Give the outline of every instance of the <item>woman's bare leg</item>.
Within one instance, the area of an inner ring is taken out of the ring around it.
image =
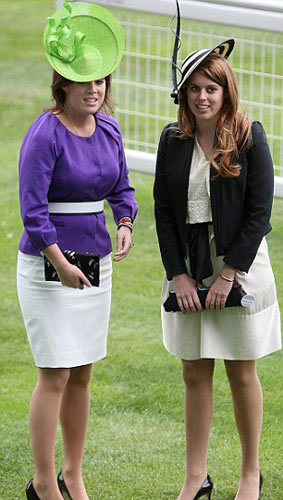
[[[77,500],[88,500],[82,477],[82,460],[86,436],[90,405],[90,386],[91,372],[92,364],[70,369],[70,376],[63,394],[60,412],[60,418],[62,429],[65,455],[65,459],[63,468],[64,480],[71,496]]]
[[[185,384],[185,416],[186,438],[186,478],[180,494],[177,500],[193,500],[207,474],[207,468],[206,466],[210,427],[213,414],[213,382],[214,360],[208,359],[202,359],[194,361],[187,361],[183,360],[183,376]]]
[[[38,379],[31,399],[30,408],[30,425],[31,443],[34,457],[35,469],[33,484],[40,500],[62,500],[57,484],[54,460],[54,455],[56,431],[62,395],[64,388],[67,384],[70,372],[69,369],[47,369],[40,368],[38,371]]]
[[[260,383],[256,371],[256,361],[225,361],[225,366],[231,389],[233,401],[235,419],[241,443],[242,454],[241,475],[239,487],[236,498],[236,500],[257,500],[259,495],[259,461],[258,456],[262,422],[262,392]]]

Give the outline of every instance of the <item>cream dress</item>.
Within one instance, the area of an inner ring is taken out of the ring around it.
[[[275,281],[269,257],[266,239],[264,237],[248,273],[236,271],[236,279],[246,292],[254,296],[254,303],[248,307],[234,307],[221,310],[204,310],[200,312],[184,314],[180,312],[174,313],[167,313],[161,305],[161,312],[164,345],[169,352],[182,359],[191,360],[206,358],[233,360],[253,360],[264,356],[281,348],[281,337],[280,314],[277,299]],[[210,198],[210,185],[209,181],[210,165],[206,159],[200,146],[196,140],[192,160],[189,188],[187,222],[192,224],[212,221]],[[217,257],[216,253],[213,226],[209,224],[209,237],[213,275],[203,281],[204,286],[210,286],[219,273],[223,265],[223,257]],[[162,290],[161,304],[167,299],[169,291],[174,291],[173,281],[168,281],[164,275]],[[188,259],[186,265],[190,276],[190,265]]]

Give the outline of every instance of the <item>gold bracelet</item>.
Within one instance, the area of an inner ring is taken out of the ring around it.
[[[228,282],[233,283],[234,281],[234,279],[229,278],[225,276],[220,272],[219,274],[222,279]]]

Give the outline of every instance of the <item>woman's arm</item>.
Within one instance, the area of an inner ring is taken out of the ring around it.
[[[254,122],[252,126],[252,132],[253,144],[246,153],[247,163],[247,179],[245,201],[245,217],[240,231],[236,239],[227,252],[224,258],[224,265],[220,274],[212,285],[206,299],[206,308],[215,309],[225,308],[226,300],[231,290],[237,269],[247,273],[256,255],[259,246],[265,234],[269,233],[270,227],[270,218],[272,206],[274,190],[274,177],[273,164],[263,127],[260,122]]]
[[[119,145],[119,154],[118,158],[119,168],[119,177],[113,189],[106,197],[107,200],[112,210],[114,219],[118,227],[116,239],[116,251],[114,255],[114,261],[117,262],[125,258],[128,254],[132,246],[131,231],[132,233],[132,225],[137,213],[138,206],[134,196],[135,191],[133,187],[130,186],[129,178],[121,131],[117,123],[115,121],[116,139]],[[123,221],[124,219],[128,219],[130,223],[129,225],[120,225],[121,220]]]
[[[109,193],[105,197],[111,207],[116,224],[118,225],[119,221],[124,217],[130,217],[131,221],[133,222],[136,216],[138,208],[137,203],[134,197],[135,189],[130,184],[128,175],[128,171],[121,132],[116,123],[116,139],[119,145],[119,151],[117,159],[113,160],[118,162],[119,174],[116,184]],[[117,131],[119,132],[117,136]]]
[[[57,232],[55,227],[50,220],[48,209],[48,194],[56,162],[56,151],[55,144],[52,138],[52,132],[47,126],[45,121],[46,115],[41,115],[32,125],[26,135],[20,152],[19,171],[19,189],[21,213],[24,226],[31,242],[38,252],[43,252],[55,268],[63,285],[78,288],[83,288],[83,283],[87,286],[91,286],[88,280],[79,269],[68,262],[60,250],[57,244]]]
[[[176,217],[168,189],[165,170],[168,144],[169,130],[170,125],[167,125],[162,132],[158,148],[156,166],[154,188],[153,194],[155,203],[154,207],[157,233],[161,256],[168,280],[171,280],[174,275],[182,274],[187,272],[186,266],[177,226]],[[172,164],[172,169],[175,167]]]
[[[254,122],[252,126],[252,132],[253,144],[246,153],[247,163],[247,179],[245,197],[245,215],[241,229],[235,240],[227,252],[224,258],[225,263],[244,272],[248,271],[256,255],[258,249],[263,237],[271,230],[270,221],[274,192],[274,173],[273,164],[265,133],[262,124],[258,122]]]
[[[173,279],[174,287],[178,304],[180,309],[183,313],[187,313],[188,311],[195,312],[202,309],[197,293],[196,281],[192,278],[188,276],[185,260],[182,250],[176,223],[176,218],[168,189],[165,172],[167,150],[168,130],[168,125],[163,131],[160,139],[157,156],[154,190],[155,210],[156,225],[159,244],[163,264],[166,270],[168,280]]]
[[[45,116],[41,115],[31,126],[26,135],[21,148],[19,162],[19,193],[21,214],[24,227],[32,244],[39,252],[44,248],[52,244],[57,242],[57,235],[56,228],[49,219],[48,206],[48,193],[51,182],[56,161],[55,147],[51,132],[48,128],[45,120]]]

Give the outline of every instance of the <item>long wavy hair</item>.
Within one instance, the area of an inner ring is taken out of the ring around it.
[[[53,70],[53,74],[51,88],[52,99],[56,102],[53,106],[48,108],[44,108],[45,111],[51,111],[55,114],[59,114],[64,111],[66,96],[66,92],[63,88],[74,83],[74,82],[65,78]],[[115,107],[110,95],[111,83],[111,74],[105,77],[106,84],[106,88],[105,97],[101,110],[109,114],[113,114]]]
[[[216,54],[210,54],[196,70],[217,84],[223,87],[224,91],[224,98],[218,121],[216,125],[215,138],[213,150],[209,159],[210,163],[218,172],[217,176],[228,177],[237,177],[240,173],[241,167],[238,162],[239,152],[245,151],[251,143],[251,121],[246,113],[238,111],[239,102],[238,89],[235,73],[227,60]],[[190,77],[184,84],[179,93],[180,103],[178,114],[178,126],[181,132],[178,137],[185,139],[196,136],[196,122],[193,114],[189,107],[187,99],[187,89]]]

